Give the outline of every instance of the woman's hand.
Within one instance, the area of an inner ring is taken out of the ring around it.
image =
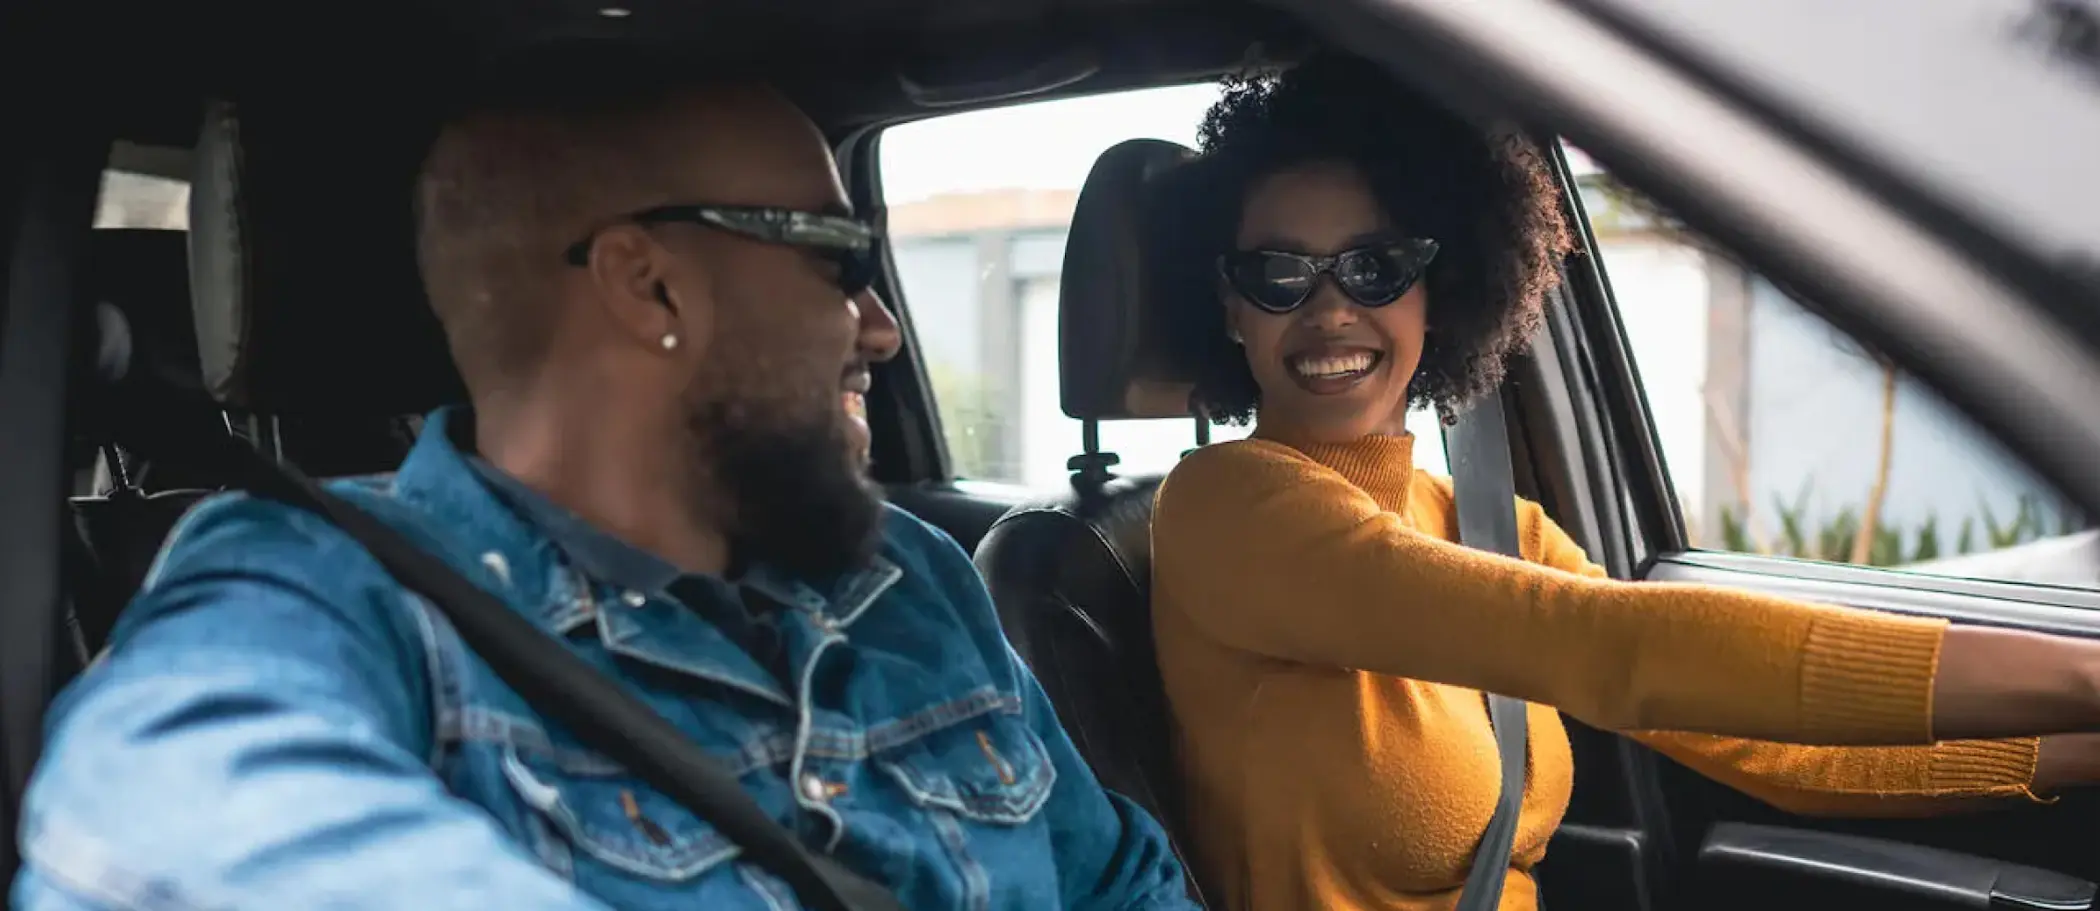
[[[1933,732],[1935,739],[1948,740],[2071,734],[2100,734],[2100,641],[1979,627],[1954,626],[1948,630],[1942,643],[1933,690]],[[2061,763],[2068,761],[2084,738],[2079,738],[2069,746],[2057,746]]]

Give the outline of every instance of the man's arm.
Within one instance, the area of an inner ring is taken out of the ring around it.
[[[430,768],[434,724],[425,651],[399,591],[357,544],[313,515],[265,501],[231,497],[206,504],[183,521],[146,588],[121,619],[109,655],[63,695],[53,709],[48,746],[26,800],[22,833],[24,872],[14,885],[11,906],[22,911],[161,909],[407,908],[605,911],[524,853],[483,811],[450,795]]]

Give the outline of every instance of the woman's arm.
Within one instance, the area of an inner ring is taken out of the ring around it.
[[[1202,449],[1185,459],[1162,488],[1155,520],[1155,568],[1163,609],[1180,610],[1199,631],[1226,646],[1296,662],[1357,669],[1487,690],[1558,707],[1598,727],[1683,730],[1801,742],[1882,744],[1927,743],[1935,737],[1998,736],[2100,729],[2100,702],[2093,695],[2100,648],[2087,643],[1998,632],[1947,633],[1945,622],[1814,605],[1707,586],[1626,583],[1587,577],[1469,549],[1416,532],[1340,476],[1278,443],[1249,441]],[[2007,659],[2024,664],[2017,673],[1985,673]]]
[[[1788,812],[1813,816],[1852,817],[1912,817],[1985,809],[2008,800],[2042,800],[2041,794],[2100,780],[2100,736],[2074,734],[1994,740],[1952,740],[1924,746],[1856,747],[1819,747],[1699,734],[1644,731],[1625,733],[1706,776]],[[1528,558],[1547,566],[1594,579],[1607,576],[1536,504],[1522,503],[1518,510]]]
[[[1982,809],[2012,799],[2036,800],[2037,738],[1947,741],[1927,746],[1846,747],[1806,746],[1710,735],[1673,732],[1625,732],[1630,736],[1701,774],[1787,812],[1811,816],[1848,817],[1914,817]]]

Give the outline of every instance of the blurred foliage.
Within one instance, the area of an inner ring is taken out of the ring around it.
[[[983,480],[1007,480],[1011,474],[1000,458],[999,445],[1001,417],[997,412],[992,391],[981,373],[956,369],[943,361],[928,364],[928,375],[955,474],[960,478]]]
[[[1890,567],[1979,552],[1989,552],[2075,532],[2082,527],[2075,516],[2065,509],[2056,512],[2053,523],[2039,496],[2022,493],[2012,516],[2001,518],[1987,501],[1979,501],[1977,514],[1961,518],[1951,549],[1943,539],[1941,518],[1934,514],[1908,528],[1882,523],[1873,534],[1864,565]],[[1729,551],[1850,564],[1854,540],[1860,530],[1860,509],[1848,504],[1817,523],[1808,516],[1810,485],[1805,484],[1793,503],[1773,498],[1780,533],[1761,551],[1754,543],[1737,509],[1724,506],[1721,511],[1721,543]]]

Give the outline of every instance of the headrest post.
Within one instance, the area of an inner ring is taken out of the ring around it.
[[[131,490],[134,486],[121,450],[112,443],[103,443],[100,448],[103,461],[110,476],[113,489],[117,491]]]
[[[1072,480],[1075,487],[1082,490],[1097,488],[1113,478],[1108,469],[1120,462],[1117,454],[1100,452],[1099,431],[1099,422],[1092,419],[1082,419],[1082,453],[1068,460],[1068,468],[1074,472]]]
[[[1209,415],[1202,405],[1195,400],[1195,395],[1191,393],[1189,409],[1192,413],[1195,424],[1195,446],[1181,453],[1181,457],[1186,457],[1198,449],[1211,443],[1212,437],[1212,428]]]
[[[276,461],[282,462],[284,458],[278,422],[275,416],[251,414],[245,418],[245,434],[236,432],[235,436],[244,436],[251,446],[264,455]],[[229,417],[229,427],[233,426]]]

